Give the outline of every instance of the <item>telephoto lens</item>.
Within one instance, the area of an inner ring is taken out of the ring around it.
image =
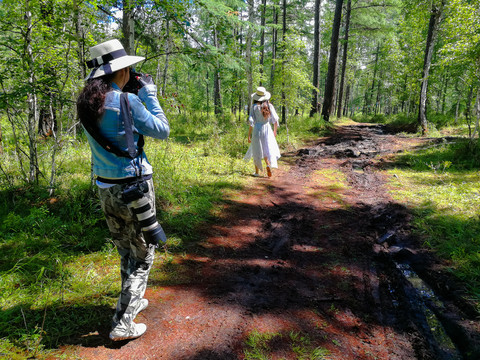
[[[142,197],[139,199],[131,201],[129,205],[140,223],[141,229],[147,243],[152,244],[158,246],[160,241],[165,243],[167,239],[162,227],[157,221],[156,217],[148,200],[146,197]]]

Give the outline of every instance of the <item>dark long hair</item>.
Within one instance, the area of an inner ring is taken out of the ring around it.
[[[108,75],[93,79],[88,80],[85,86],[77,98],[77,113],[82,124],[87,124],[92,125],[96,124],[103,114],[104,112],[105,95],[112,89],[111,82],[113,78],[113,74]]]
[[[269,118],[271,114],[269,106],[269,102],[270,101],[266,100],[261,103],[261,109],[262,115],[263,115],[265,119]]]

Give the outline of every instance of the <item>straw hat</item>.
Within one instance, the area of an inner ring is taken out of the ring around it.
[[[258,101],[261,102],[270,99],[271,95],[264,87],[257,87],[257,88],[256,92],[251,95],[254,101]]]
[[[113,39],[94,46],[90,48],[90,52],[92,60],[86,62],[88,68],[92,70],[87,78],[87,79],[91,79],[106,75],[135,64],[145,59],[144,57],[134,56],[127,55],[127,54],[119,40]]]

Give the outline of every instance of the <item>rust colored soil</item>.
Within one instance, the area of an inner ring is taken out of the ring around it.
[[[300,359],[298,347],[308,352],[311,359],[321,359],[320,348],[328,359],[447,359],[478,358],[479,330],[475,308],[462,297],[462,287],[451,280],[440,261],[417,245],[417,241],[411,234],[409,210],[393,201],[388,194],[387,175],[382,170],[389,166],[391,155],[404,150],[431,144],[433,140],[408,138],[385,134],[382,126],[357,124],[338,127],[333,134],[298,152],[283,155],[280,169],[274,171],[272,178],[252,178],[250,188],[227,202],[218,222],[203,229],[205,240],[183,258],[180,265],[189,276],[183,285],[167,286],[150,282],[146,295],[151,305],[136,319],[148,325],[147,334],[130,342],[113,343],[108,340],[108,327],[100,328],[96,334],[78,339],[77,344],[62,348],[63,356],[85,359],[245,359],[250,348],[246,341],[253,332],[276,334],[265,347],[265,359]],[[442,299],[442,305],[427,304],[440,320],[449,336],[450,347],[436,338],[427,323],[413,288],[399,270],[398,261],[408,263]],[[319,357],[312,357],[315,348]]]

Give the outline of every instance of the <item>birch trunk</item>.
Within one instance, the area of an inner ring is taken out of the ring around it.
[[[134,36],[134,8],[133,3],[132,5],[133,0],[123,0],[123,17],[122,28],[123,36],[122,43],[127,54],[131,55],[135,55],[135,47],[134,43],[135,39]]]
[[[33,183],[38,183],[38,167],[36,129],[39,118],[38,111],[37,93],[35,81],[34,60],[32,46],[32,14],[30,11],[30,0],[25,0],[26,7],[25,16],[27,27],[25,35],[24,54],[24,59],[25,67],[27,70],[27,81],[29,89],[29,92],[27,96],[28,112],[27,117],[27,130],[29,146],[29,163],[28,182]]]
[[[247,34],[246,47],[246,51],[247,73],[247,87],[248,95],[253,94],[253,76],[252,71],[253,73],[252,60],[252,52],[253,30],[254,4],[254,0],[248,0],[248,21],[249,21]],[[249,96],[249,105],[251,105],[251,99]]]

